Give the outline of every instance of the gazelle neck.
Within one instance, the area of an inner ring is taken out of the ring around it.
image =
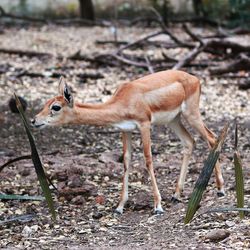
[[[110,125],[114,123],[119,122],[121,118],[116,110],[112,105],[107,103],[95,104],[88,104],[76,103],[74,107],[75,115],[73,123],[77,124],[96,125],[104,126],[106,125]]]

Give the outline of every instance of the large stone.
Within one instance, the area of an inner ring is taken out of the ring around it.
[[[226,230],[222,229],[218,229],[211,231],[205,236],[206,238],[207,239],[211,241],[220,241],[226,238],[230,235],[230,232]]]

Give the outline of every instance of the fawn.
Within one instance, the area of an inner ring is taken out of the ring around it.
[[[203,123],[199,110],[200,88],[200,83],[198,78],[183,71],[171,70],[167,70],[148,75],[133,81],[124,84],[117,88],[113,96],[106,103],[91,104],[74,102],[73,96],[68,86],[63,78],[60,79],[59,86],[59,95],[47,101],[43,109],[32,121],[32,125],[38,128],[66,124],[84,124],[116,127],[122,131],[124,170],[122,190],[119,204],[115,211],[118,213],[123,213],[124,206],[128,198],[128,184],[129,168],[131,157],[131,135],[133,130],[139,129],[141,137],[146,166],[152,182],[154,201],[154,212],[157,214],[164,212],[161,205],[161,198],[154,173],[151,149],[150,129],[152,124],[162,125],[168,124],[171,129],[176,133],[184,147],[183,156],[183,160],[173,199],[178,200],[183,189],[189,161],[193,148],[194,141],[190,134],[183,125],[180,118],[181,115],[201,136],[207,142],[209,147],[213,147],[216,141],[215,136]],[[216,182],[219,196],[224,196],[224,183],[219,163],[217,161],[215,169]]]

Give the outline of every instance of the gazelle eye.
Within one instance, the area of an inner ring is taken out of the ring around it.
[[[61,108],[62,107],[58,105],[54,105],[50,108],[54,111],[59,111]]]

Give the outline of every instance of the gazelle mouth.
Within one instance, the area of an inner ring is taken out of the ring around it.
[[[35,124],[32,126],[36,128],[40,128],[46,125],[43,123],[41,124]]]

